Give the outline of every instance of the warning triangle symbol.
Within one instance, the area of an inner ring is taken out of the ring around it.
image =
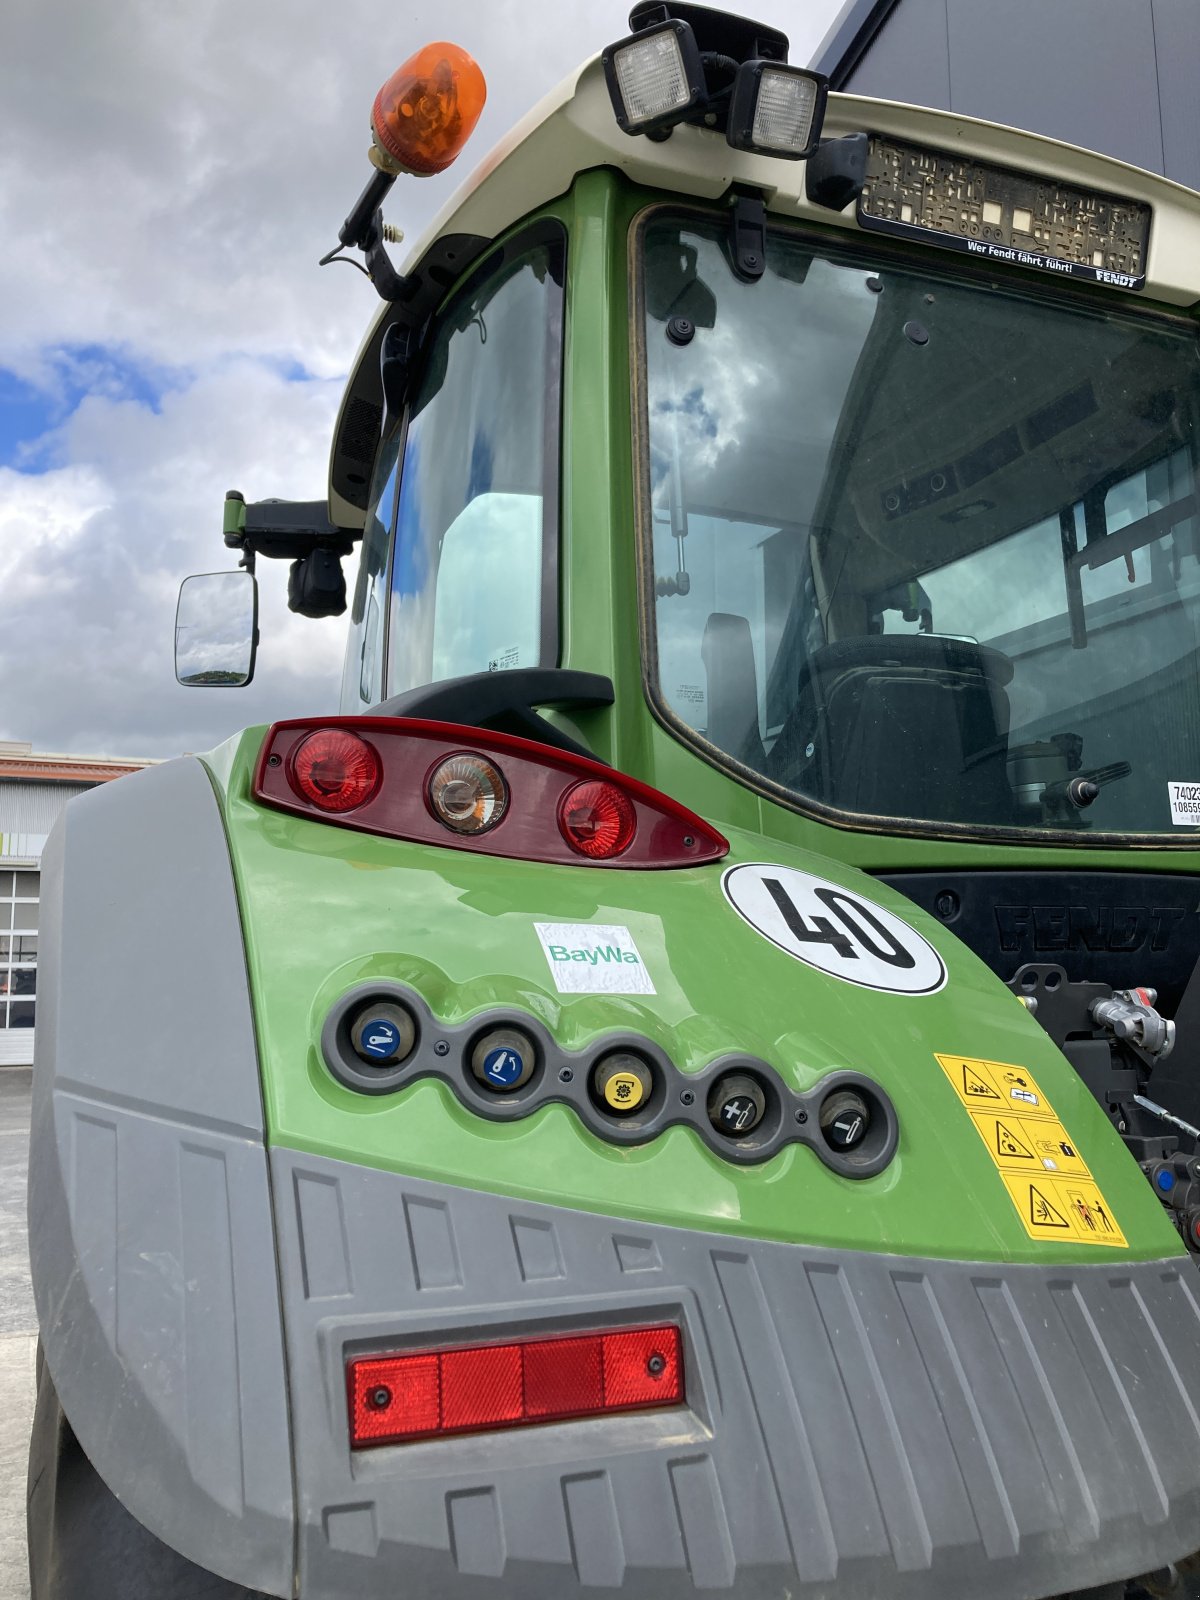
[[[1046,1228],[1060,1228],[1069,1230],[1070,1226],[1066,1218],[1052,1205],[1035,1185],[1031,1184],[1029,1201],[1030,1205],[1030,1220],[1034,1226]]]
[[[964,1095],[976,1099],[989,1098],[1000,1100],[1001,1096],[981,1077],[969,1066],[964,1063],[963,1068]]]
[[[1010,1159],[1036,1159],[1032,1151],[1001,1122],[997,1119],[995,1138],[997,1152],[1000,1156]]]

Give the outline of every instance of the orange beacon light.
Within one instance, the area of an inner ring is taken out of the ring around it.
[[[436,42],[423,47],[398,68],[377,93],[372,113],[373,160],[383,171],[426,176],[441,173],[454,162],[476,125],[486,100],[486,84],[480,67],[464,49],[452,43]]]

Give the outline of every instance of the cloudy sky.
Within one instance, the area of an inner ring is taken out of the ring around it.
[[[172,637],[176,591],[183,575],[232,565],[219,537],[224,490],[236,486],[250,498],[314,498],[325,493],[328,443],[343,378],[376,299],[368,281],[344,267],[316,268],[366,178],[367,118],[376,89],[402,59],[428,40],[450,36],[477,56],[489,81],[489,104],[456,174],[396,185],[385,214],[414,238],[458,181],[523,112],[586,56],[626,32],[627,0],[548,0],[531,28],[529,6],[513,0],[414,0],[388,7],[369,0],[5,0],[0,34],[0,584],[0,739],[31,740],[35,749],[154,756],[205,748],[250,722],[336,708],[344,623],[303,621],[285,612],[286,566],[260,565],[263,640],[256,683],[247,691],[184,690],[173,682]],[[752,13],[790,32],[793,61],[807,61],[839,8],[839,0],[753,0]]]

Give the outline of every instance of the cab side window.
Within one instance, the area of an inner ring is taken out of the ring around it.
[[[554,664],[557,657],[557,522],[564,243],[557,228],[536,243],[516,243],[489,258],[440,317],[412,399],[402,459],[391,577],[388,695],[467,673]]]

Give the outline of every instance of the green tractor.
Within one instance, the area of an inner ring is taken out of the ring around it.
[[[1045,138],[926,109],[828,94],[775,30],[693,4],[641,0],[627,36],[592,60],[516,128],[396,269],[379,210],[395,176],[448,166],[483,104],[479,69],[455,46],[429,46],[375,100],[372,176],[333,253],[359,252],[383,302],[348,380],[321,503],[226,500],[225,535],[242,569],[187,582],[176,625],[181,682],[246,682],[257,637],[255,561],[285,558],[294,610],[329,616],[347,605],[342,559],[359,549],[340,715],[277,723],[75,800],[46,850],[29,1227],[42,1344],[29,1485],[33,1600],[270,1596],[322,1600],[672,1600],[722,1590],[742,1600],[1027,1600],[1200,1594],[1200,935],[1199,197],[1162,179]]]

